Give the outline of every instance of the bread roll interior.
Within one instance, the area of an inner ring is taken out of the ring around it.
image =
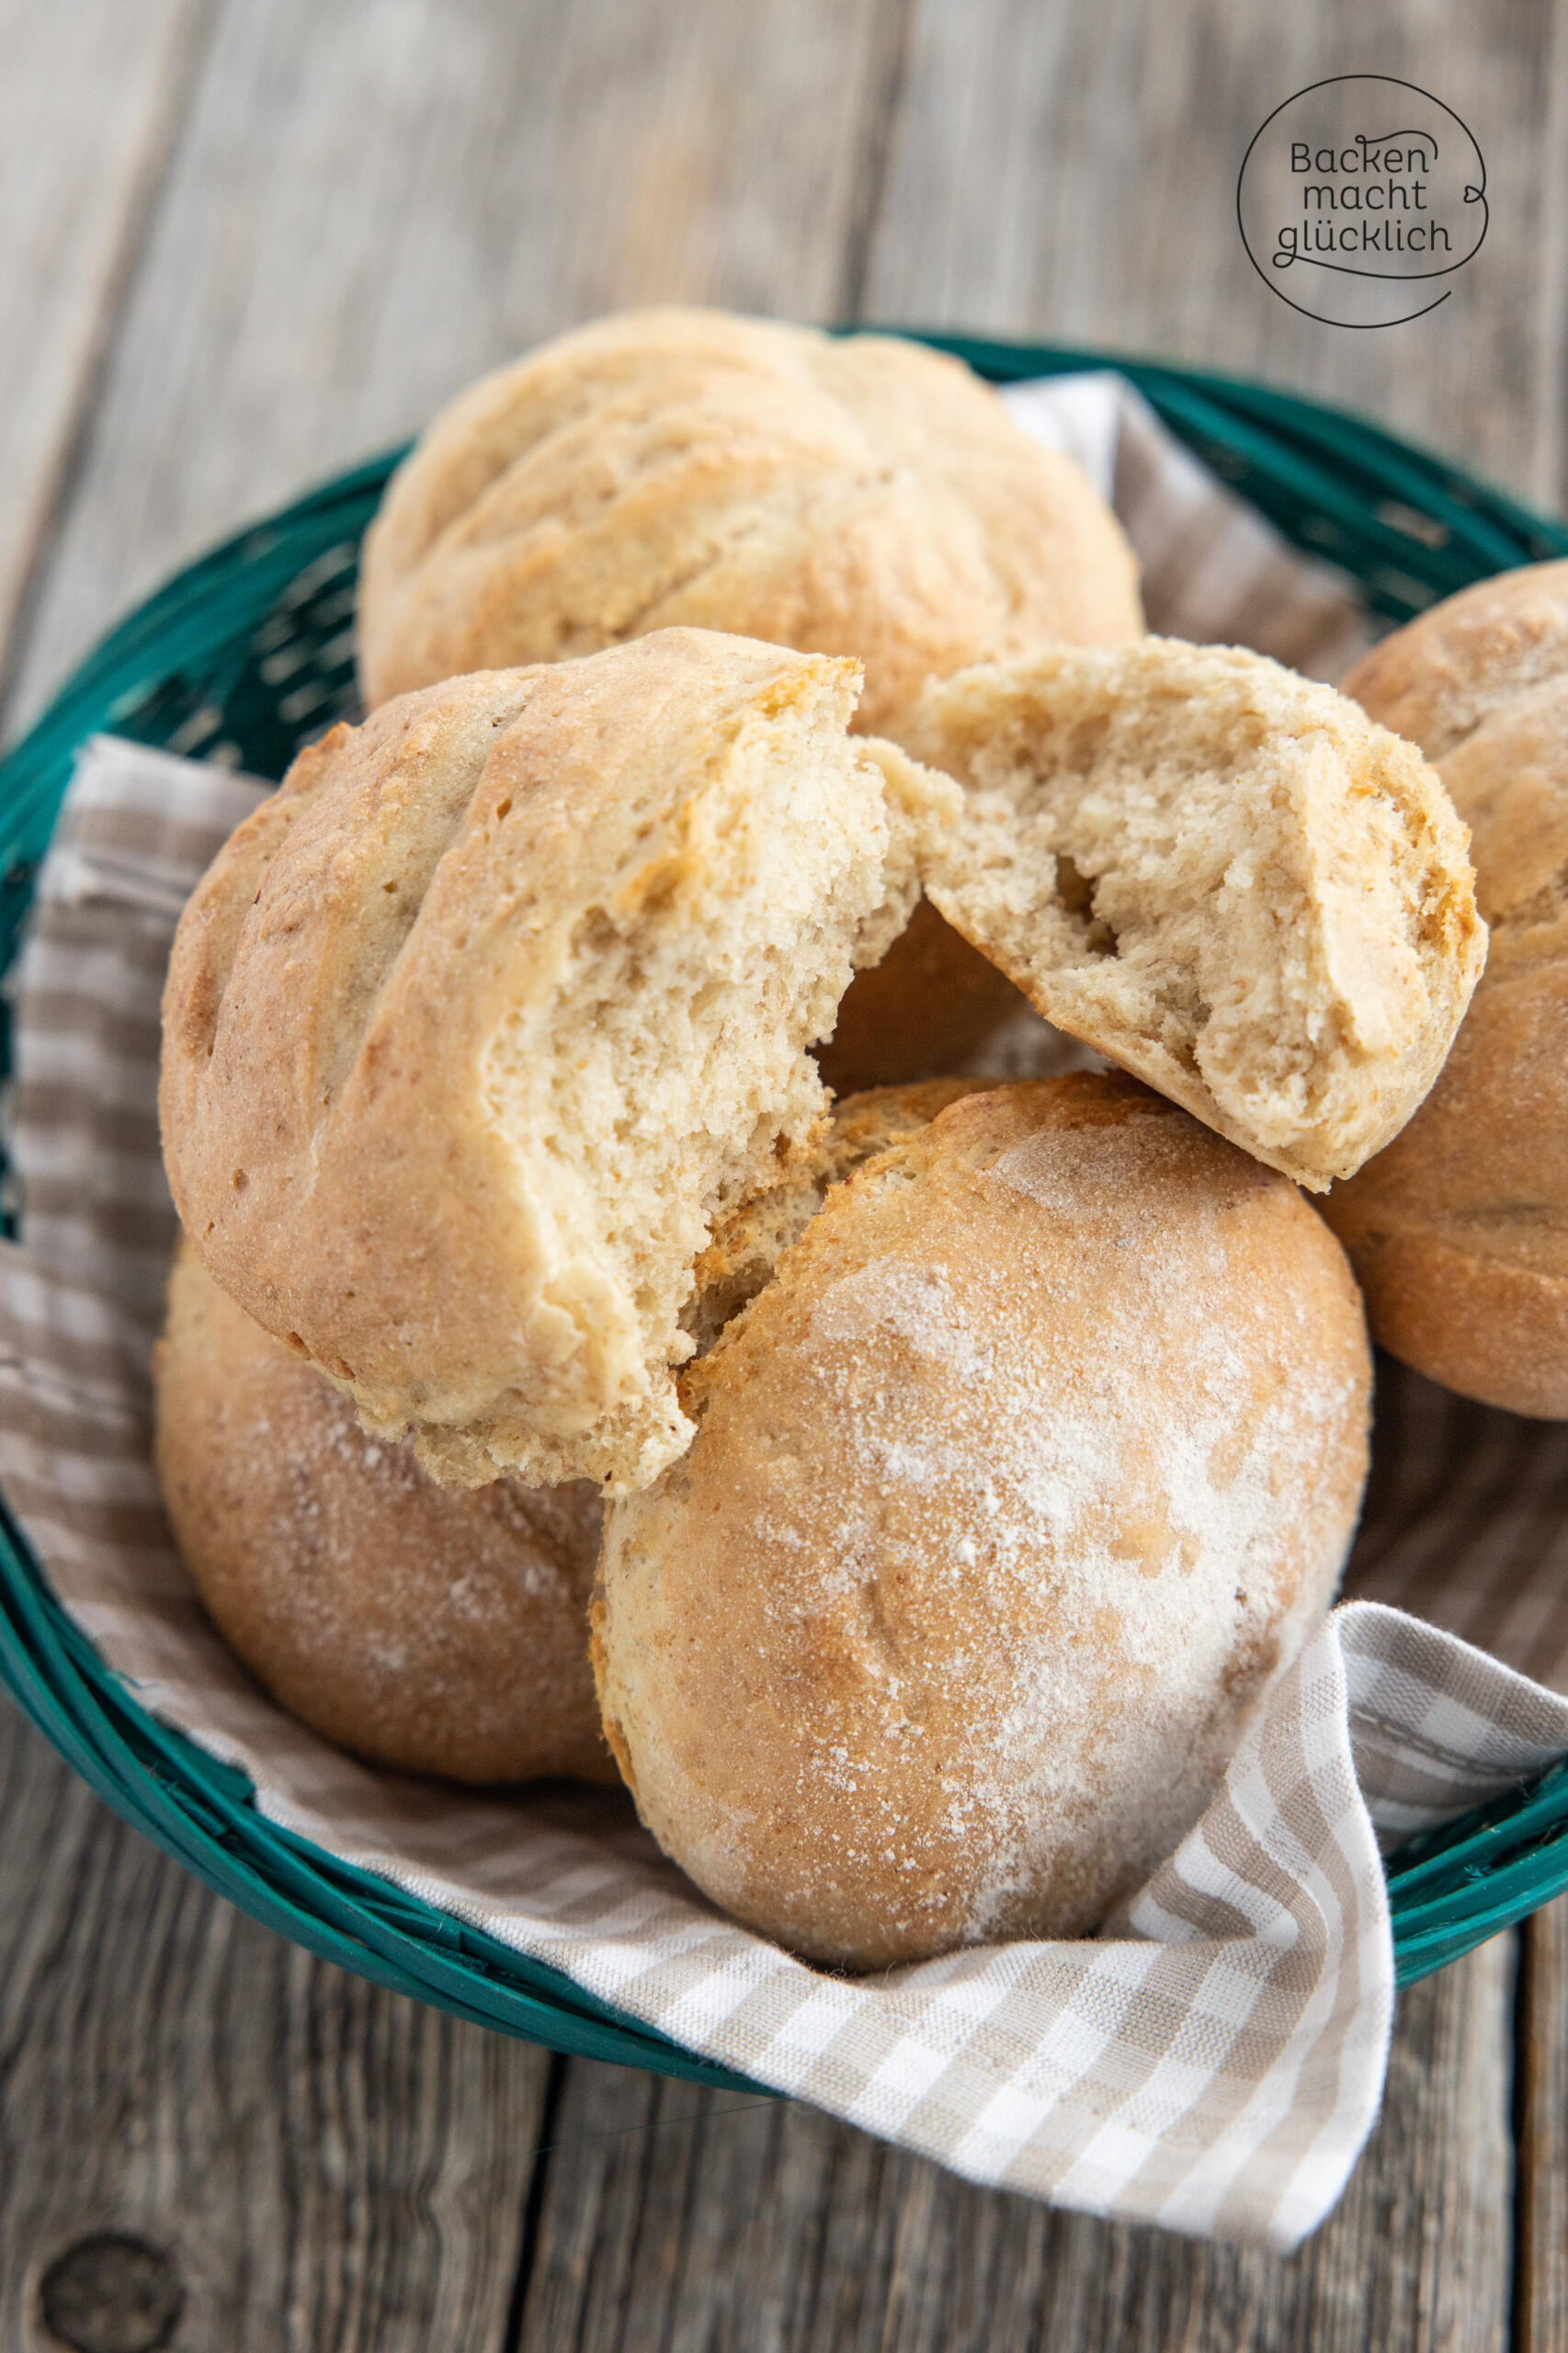
[[[905,738],[910,750],[965,785],[960,818],[935,810],[924,844],[926,893],[949,921],[995,961],[1047,1018],[1156,1087],[1258,1158],[1315,1191],[1350,1172],[1401,1127],[1437,1074],[1481,969],[1486,936],[1475,912],[1464,832],[1422,757],[1334,693],[1246,652],[1147,639],[1111,652],[1085,648],[971,670],[928,687]]]

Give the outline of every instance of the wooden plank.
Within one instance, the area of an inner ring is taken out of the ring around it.
[[[105,384],[103,403],[41,607],[14,714],[24,716],[125,603],[204,544],[326,472],[406,435],[474,375],[565,324],[623,303],[687,299],[809,317],[835,312],[855,222],[861,112],[884,84],[878,0],[783,0],[754,12],[717,0],[652,11],[639,0],[583,0],[567,14],[547,0],[224,0]]]
[[[1517,2234],[1517,2344],[1531,2353],[1554,2353],[1568,2345],[1568,1897],[1561,1897],[1534,1916],[1523,1931],[1518,2049],[1520,2073]]]
[[[1561,63],[1536,8],[1379,7],[1335,39],[1445,93],[1460,79],[1513,226],[1468,272],[1449,338],[1351,336],[1291,321],[1230,246],[1228,142],[1320,66],[1323,25],[1261,25],[1233,0],[1192,0],[1164,13],[1119,0],[1084,21],[1018,0],[781,0],[767,11],[485,0],[279,0],[264,11],[221,0],[187,126],[159,198],[28,649],[20,710],[141,585],[240,517],[412,425],[475,370],[560,324],[616,302],[675,295],[819,316],[862,297],[867,311],[1184,349],[1363,401],[1538,488],[1556,460],[1561,358],[1528,275],[1552,238]],[[0,2336],[23,2345],[44,2265],[94,2230],[123,2229],[174,2255],[189,2299],[181,2343],[509,2346],[505,2315],[543,2080],[537,2056],[377,1995],[265,1938],[119,1829],[32,1744],[41,1760],[0,1783],[0,1849],[15,1900],[0,1930],[0,2070],[7,2085]],[[1079,2222],[971,2188],[812,2114],[581,2064],[568,2067],[538,2198],[524,2346],[1012,2347],[1501,2346],[1507,2275],[1507,1953],[1496,1946],[1405,2003],[1385,2120],[1339,2217],[1290,2265]]]
[[[868,311],[880,317],[1187,357],[1364,407],[1551,506],[1562,499],[1566,58],[1560,9],[1521,0],[1478,11],[1462,0],[1371,0],[1353,12],[1313,7],[1259,12],[1245,0],[1119,0],[1089,9],[1041,8],[1032,0],[915,0],[903,104],[867,282]],[[1319,78],[1361,71],[1408,78],[1461,112],[1487,160],[1492,231],[1446,303],[1428,317],[1381,332],[1345,330],[1297,315],[1254,274],[1235,228],[1235,183],[1249,140],[1277,105]]]
[[[104,2234],[126,2237],[165,2261],[184,2306],[176,2344],[239,2353],[425,2353],[436,2346],[502,2353],[550,2061],[542,2052],[459,2022],[327,1966],[244,1918],[119,1823],[6,1702],[0,1706],[0,2344],[19,2349],[56,2344],[39,2330],[40,2281],[64,2256],[102,2287],[106,2263],[90,2243]]]
[[[574,2062],[548,2155],[519,2353],[1144,2353],[1179,2346],[1185,2353],[1505,2353],[1510,2277],[1510,1941],[1504,1939],[1409,1992],[1402,2004],[1383,2115],[1341,2206],[1314,2240],[1290,2258],[1192,2244],[1156,2231],[1108,2225],[979,2189],[794,2104],[752,2109],[733,2099]]]
[[[150,196],[165,155],[201,17],[189,0],[150,0],[132,11],[117,0],[75,0],[66,8],[40,8],[28,0],[0,2],[0,642],[8,636],[41,556],[53,507],[63,486]]]

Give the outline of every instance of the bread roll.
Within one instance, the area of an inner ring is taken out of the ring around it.
[[[801,1238],[832,1188],[901,1139],[919,1131],[951,1103],[983,1088],[983,1082],[950,1079],[863,1091],[838,1104],[802,1144],[783,1156],[774,1182],[744,1199],[726,1212],[695,1267],[695,1288],[681,1320],[699,1357],[709,1352],[726,1326],[769,1280],[783,1252]]]
[[[394,477],[364,546],[358,652],[367,706],[456,673],[577,656],[672,624],[690,624],[863,661],[867,686],[857,723],[866,733],[889,733],[928,674],[1055,642],[1117,643],[1142,629],[1134,559],[1115,517],[1074,463],[1025,434],[995,394],[958,360],[889,335],[831,337],[814,330],[690,308],[626,312],[562,335],[474,384],[435,420]]]
[[[1517,697],[1568,673],[1568,560],[1527,566],[1475,584],[1441,602],[1370,649],[1344,679],[1342,688],[1389,728],[1419,746],[1428,760],[1441,763],[1494,713]]]
[[[1068,649],[930,684],[903,739],[915,755],[961,781],[966,800],[958,823],[937,803],[923,846],[926,893],[942,914],[1019,984],[1044,1017],[1146,1081],[1248,1152],[1313,1190],[1350,1173],[1399,1131],[1433,1082],[1468,1002],[1485,953],[1462,826],[1422,757],[1337,694],[1252,653],[1148,638],[1112,652]]]
[[[643,1483],[689,1438],[669,1370],[689,1348],[677,1322],[715,1209],[768,1176],[777,1143],[807,1135],[825,1100],[806,1045],[828,1033],[857,955],[870,961],[906,919],[915,893],[912,845],[892,831],[880,760],[846,733],[858,682],[856,665],[678,629],[572,664],[473,676],[396,701],[311,748],[222,852],[186,909],[169,966],[160,1103],[166,1163],[184,1228],[212,1273],[256,1319],[351,1391],[368,1429],[391,1440],[413,1430],[423,1463],[443,1479]]]
[[[176,1539],[219,1630],[284,1707],[339,1744],[379,1764],[483,1784],[552,1776],[613,1780],[616,1772],[600,1733],[588,1662],[586,1613],[602,1512],[597,1490],[582,1483],[540,1492],[500,1482],[476,1493],[437,1487],[418,1467],[408,1446],[387,1447],[362,1433],[348,1399],[252,1322],[185,1251],[171,1277],[166,1328],[154,1356],[157,1467]]]
[[[699,1885],[741,1920],[812,1960],[858,1970],[908,1962],[965,1943],[1085,1934],[1174,1847],[1203,1809],[1248,1714],[1327,1607],[1354,1524],[1366,1466],[1369,1363],[1359,1301],[1339,1246],[1290,1184],[1128,1079],[1083,1075],[969,1095],[904,1131],[873,1105],[890,1145],[834,1188],[804,1228],[773,1212],[781,1250],[767,1280],[751,1243],[744,1304],[682,1378],[698,1434],[687,1458],[608,1512],[594,1612],[596,1667],[607,1731],[645,1824]]]
[[[1568,562],[1506,574],[1450,598],[1373,649],[1345,684],[1375,716],[1403,728],[1434,758],[1460,815],[1470,824],[1479,904],[1492,933],[1487,969],[1441,1076],[1412,1122],[1351,1183],[1335,1188],[1324,1210],[1355,1261],[1376,1336],[1398,1357],[1458,1392],[1528,1415],[1568,1419]]]

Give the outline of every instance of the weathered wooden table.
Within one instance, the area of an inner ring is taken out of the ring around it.
[[[1264,11],[1233,0],[0,0],[0,683],[10,733],[125,601],[242,518],[412,428],[472,374],[574,319],[645,298],[688,298],[795,316],[948,324],[1198,357],[1363,405],[1553,508],[1562,505],[1568,329],[1568,6],[1563,0],[1368,0]],[[0,2347],[461,2353],[1163,2353],[1163,2348],[1554,2348],[1568,2345],[1568,1921],[1562,1905],[1404,1998],[1383,2119],[1336,2217],[1292,2260],[1200,2248],[976,2191],[812,2113],[545,2055],[381,1993],[286,1946],[210,1895],[112,1817],[9,1708],[0,1709]],[[1492,233],[1441,311],[1388,334],[1343,332],[1293,315],[1253,275],[1233,225],[1234,177],[1251,132],[1294,89],[1347,70],[1402,74],[1462,109],[1488,158]]]

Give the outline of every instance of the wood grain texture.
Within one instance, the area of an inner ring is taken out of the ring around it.
[[[1363,407],[1552,506],[1563,494],[1564,238],[1568,229],[1568,126],[1564,122],[1567,18],[1546,0],[1502,0],[1482,11],[1460,0],[1370,0],[1261,10],[1244,0],[1122,0],[1084,10],[1039,6],[1036,0],[915,0],[903,102],[866,283],[869,315],[1187,357]],[[1297,315],[1261,282],[1247,260],[1235,226],[1235,183],[1249,140],[1276,106],[1318,78],[1361,71],[1408,78],[1462,112],[1487,160],[1492,232],[1445,304],[1428,317],[1382,333],[1342,330]]]
[[[856,227],[863,119],[886,87],[876,0],[774,0],[761,12],[714,0],[654,10],[637,0],[222,0],[185,128],[142,255],[11,717],[18,722],[126,602],[211,540],[316,477],[409,433],[472,377],[570,322],[631,302],[690,299],[806,317],[834,313]]]
[[[119,1824],[6,1702],[0,1709],[0,2346],[23,2353],[56,2344],[38,2325],[39,2283],[49,2265],[95,2233],[124,2234],[168,2256],[185,2294],[176,2346],[251,2353],[426,2353],[437,2347],[502,2353],[549,2065],[546,2053],[483,2031],[325,1965],[248,1921]]]
[[[1561,1897],[1534,1916],[1520,1932],[1522,1948],[1517,2049],[1520,2074],[1517,2220],[1518,2274],[1516,2290],[1516,2342],[1520,2353],[1562,2353],[1568,2345],[1568,1897]]]
[[[179,117],[188,64],[199,44],[203,15],[192,0],[152,0],[131,11],[119,0],[74,0],[68,8],[40,8],[26,0],[0,2],[0,640],[9,635],[36,571],[47,529],[94,397],[97,364],[115,319],[125,268]]]
[[[1509,1941],[1505,1938],[1408,1993],[1401,2007],[1384,2113],[1342,2205],[1314,2239],[1290,2259],[1191,2244],[1156,2231],[1108,2225],[974,2188],[793,2103],[757,2109],[586,2063],[572,2063],[548,2157],[519,2352],[526,2353],[1506,2353],[1510,2267]]]

